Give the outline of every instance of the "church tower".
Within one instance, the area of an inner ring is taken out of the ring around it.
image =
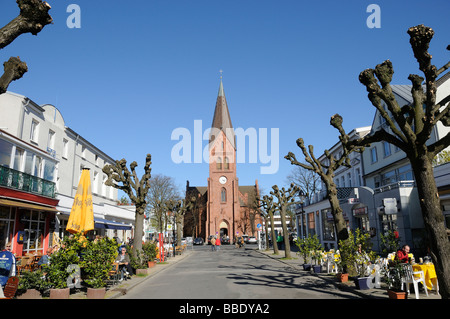
[[[238,228],[238,221],[240,217],[239,192],[238,181],[236,174],[236,144],[234,131],[226,100],[221,76],[209,140],[209,165],[208,194],[206,224],[206,236],[213,235],[228,236],[232,242]]]

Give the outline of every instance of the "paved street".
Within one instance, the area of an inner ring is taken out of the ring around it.
[[[246,249],[237,249],[232,246],[222,246],[220,251],[212,252],[210,246],[194,246],[193,251],[180,262],[158,273],[132,289],[120,299],[156,299],[160,298],[191,299],[322,299],[351,299],[360,297],[350,292],[341,291],[333,285],[317,276],[296,270],[281,262],[273,259],[255,250],[256,246],[249,245]]]

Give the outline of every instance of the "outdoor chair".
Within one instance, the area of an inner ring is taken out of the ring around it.
[[[327,268],[327,273],[337,273],[337,265],[335,261],[335,258],[333,253],[328,253],[327,256],[327,260],[326,264]]]
[[[119,264],[117,263],[113,263],[112,268],[108,273],[109,279],[111,280],[113,285],[117,284],[119,281],[120,275],[119,268]]]
[[[3,290],[4,299],[12,299],[15,295],[18,287],[19,281],[19,277],[15,276],[11,276],[13,277],[9,277],[5,286]]]
[[[411,282],[414,286],[414,287],[416,299],[419,299],[419,289],[418,284],[420,281],[423,285],[425,292],[428,298],[428,293],[427,288],[425,283],[425,279],[424,272],[422,271],[413,271],[411,264],[402,264],[402,280],[401,278],[402,286],[402,291],[403,289],[403,285],[406,285],[407,290],[408,294],[410,293],[410,289],[409,289]]]

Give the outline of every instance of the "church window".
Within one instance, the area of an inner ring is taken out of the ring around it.
[[[216,165],[217,165],[217,169],[222,169],[222,160],[219,156],[219,158],[217,158]]]
[[[226,202],[226,189],[224,188],[222,188],[221,193],[221,202]]]
[[[225,157],[224,165],[224,169],[228,170],[229,168],[229,161],[228,157]]]

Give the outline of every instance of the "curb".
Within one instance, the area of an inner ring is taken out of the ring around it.
[[[144,282],[155,275],[170,268],[191,254],[192,250],[186,249],[182,254],[172,258],[168,260],[166,264],[163,265],[157,264],[153,267],[148,275],[141,277],[133,277],[130,283],[124,282],[118,286],[106,292],[105,299],[115,299],[127,294],[130,290]]]

